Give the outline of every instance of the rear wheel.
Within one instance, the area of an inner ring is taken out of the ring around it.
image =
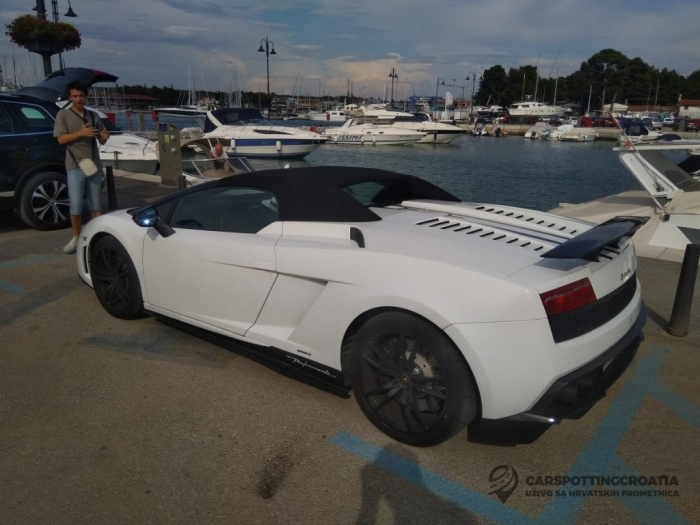
[[[30,177],[21,189],[18,202],[18,210],[21,218],[27,225],[40,230],[54,230],[66,228],[70,225],[70,207],[66,175],[58,172],[43,172]]]
[[[350,377],[356,400],[364,413],[377,428],[394,439],[413,446],[433,446],[448,439],[464,428],[477,416],[476,391],[471,373],[451,341],[439,330],[425,321],[409,314],[391,312],[378,315],[363,325],[354,338],[350,358]]]
[[[109,236],[98,240],[92,250],[90,258],[90,272],[94,289],[100,303],[109,314],[121,319],[132,319],[140,315],[143,309],[143,300],[138,275],[131,259],[126,250],[118,240],[113,237]]]

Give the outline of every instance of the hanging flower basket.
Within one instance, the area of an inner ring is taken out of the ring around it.
[[[31,15],[22,15],[11,22],[7,27],[7,34],[13,43],[30,51],[40,54],[54,54],[79,48],[81,44],[81,36],[75,27],[67,23],[50,21]]]

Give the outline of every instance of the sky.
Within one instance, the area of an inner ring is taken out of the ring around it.
[[[434,96],[440,80],[439,94],[449,91],[456,97],[471,96],[473,74],[500,63],[505,68],[537,64],[541,77],[565,76],[579,69],[581,63],[603,48],[614,48],[631,58],[638,57],[659,68],[673,69],[685,76],[700,68],[700,0],[420,0],[70,0],[77,18],[65,18],[69,0],[57,0],[60,20],[70,22],[82,33],[82,48],[63,54],[66,67],[93,67],[119,76],[119,85],[144,84],[188,89],[188,66],[197,89],[225,90],[239,77],[243,90],[266,91],[266,54],[256,51],[267,37],[277,53],[269,56],[270,92],[282,94],[346,96],[350,79],[354,96],[381,97],[391,84],[390,72],[395,68],[394,99],[407,95]],[[34,14],[35,0],[2,0],[0,11],[0,61],[6,76],[15,70],[22,83],[28,86],[44,77],[40,57],[10,43],[4,27],[20,14]],[[51,18],[51,0],[44,1]]]

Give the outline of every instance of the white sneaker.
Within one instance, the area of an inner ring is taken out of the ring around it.
[[[71,254],[76,253],[77,249],[78,239],[78,237],[74,237],[64,246],[63,251],[67,254]]]

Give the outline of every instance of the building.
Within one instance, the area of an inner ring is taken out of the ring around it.
[[[700,117],[700,99],[679,99],[678,106],[678,112],[677,116],[680,118],[688,117],[695,118]]]
[[[155,108],[159,106],[159,99],[148,95],[132,94],[121,94],[94,89],[89,92],[87,106],[95,107],[103,110],[112,111],[117,111]]]

